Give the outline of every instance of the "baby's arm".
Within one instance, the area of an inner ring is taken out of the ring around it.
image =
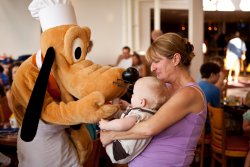
[[[102,119],[101,120],[100,122],[99,120],[99,126],[101,130],[106,130],[121,131],[125,131],[129,129],[134,126],[137,121],[137,120],[136,116],[130,116],[128,117],[123,118],[119,119],[116,119],[109,121]]]

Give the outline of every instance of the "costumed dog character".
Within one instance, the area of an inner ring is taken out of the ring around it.
[[[22,63],[17,72],[11,88],[11,92],[14,113],[18,123],[21,127],[18,135],[17,146],[17,150],[19,162],[19,166],[28,167],[40,166],[59,167],[66,167],[81,166],[86,160],[92,148],[92,142],[88,132],[83,124],[77,129],[68,128],[69,126],[84,123],[96,123],[102,118],[106,118],[111,116],[119,110],[119,106],[105,103],[117,97],[121,97],[127,91],[128,85],[122,78],[122,74],[126,79],[129,76],[121,68],[97,65],[90,61],[85,59],[90,38],[90,29],[86,27],[81,28],[77,25],[73,7],[69,0],[61,0],[63,4],[58,0],[34,0],[29,6],[32,16],[40,20],[42,31],[40,44],[41,50]]]

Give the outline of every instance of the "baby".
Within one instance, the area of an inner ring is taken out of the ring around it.
[[[101,130],[125,131],[130,129],[132,127],[137,123],[141,121],[146,120],[156,112],[164,103],[169,97],[168,91],[165,85],[161,81],[154,77],[143,77],[136,81],[134,86],[133,93],[131,100],[131,106],[128,107],[126,111],[122,114],[120,118],[109,121],[103,119],[99,122],[99,126]],[[108,155],[113,163],[125,164],[132,160],[144,150],[151,140],[151,137],[146,139],[132,140],[119,140],[113,142],[106,147],[106,151]]]

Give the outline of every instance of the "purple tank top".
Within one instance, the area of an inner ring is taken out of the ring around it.
[[[203,97],[205,106],[198,114],[191,113],[170,127],[169,127],[156,136],[154,136],[151,142],[141,154],[137,156],[134,160],[129,163],[129,167],[183,167],[190,166],[193,160],[194,154],[195,149],[206,119],[207,110],[207,106],[205,101],[204,94],[200,91]],[[186,86],[194,87],[200,90],[196,83],[188,83]]]

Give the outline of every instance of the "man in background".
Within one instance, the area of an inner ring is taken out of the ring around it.
[[[235,37],[233,38],[228,42],[226,56],[226,68],[229,70],[228,79],[229,82],[233,80],[235,82],[233,83],[238,83],[241,66],[241,59],[244,61],[246,58],[246,54],[245,56],[246,50],[246,45],[244,41],[240,38],[240,34],[238,31],[235,33]],[[234,71],[234,76],[233,78],[232,71]]]
[[[122,54],[120,55],[119,56],[117,60],[116,65],[122,68],[125,68],[126,69],[132,66],[132,56],[130,52],[131,52],[131,51],[130,47],[126,46],[125,45],[122,49]]]

